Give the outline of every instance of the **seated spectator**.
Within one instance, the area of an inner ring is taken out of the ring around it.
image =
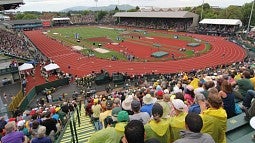
[[[140,111],[143,112],[147,112],[151,117],[151,113],[153,105],[153,100],[150,94],[146,94],[143,98],[143,103],[145,104],[141,107]]]
[[[44,126],[40,126],[38,130],[38,137],[37,137],[33,139],[32,139],[31,143],[52,143],[51,139],[46,137],[45,132],[46,134],[46,127]]]
[[[227,115],[227,118],[230,118],[236,115],[235,110],[235,102],[234,97],[235,99],[231,85],[227,80],[224,80],[221,85],[221,89],[219,93],[219,95],[222,99],[223,103],[223,106],[226,111]]]
[[[171,142],[172,142],[180,138],[179,134],[180,130],[186,129],[185,128],[185,118],[187,114],[185,111],[186,106],[187,107],[182,100],[178,99],[174,99],[173,101],[172,99],[172,102],[175,112],[176,113],[174,117],[170,117],[170,126],[171,138]]]
[[[242,95],[241,98],[244,99],[246,97],[248,89],[249,90],[254,90],[253,87],[253,85],[251,81],[250,80],[250,72],[248,71],[244,71],[242,75],[242,79],[237,80],[238,90],[241,95]]]
[[[1,142],[4,143],[23,143],[25,140],[24,134],[22,132],[18,131],[16,131],[16,125],[14,121],[10,121],[12,122],[8,122],[5,126],[6,134],[3,138],[2,136]]]
[[[188,113],[186,117],[185,118],[185,124],[186,130],[180,132],[181,139],[176,140],[174,143],[215,143],[215,142],[211,136],[209,134],[205,133],[200,133],[201,130],[203,126],[203,121],[201,117],[198,114],[194,113]]]
[[[45,115],[46,119],[42,122],[42,125],[46,127],[46,135],[50,137],[52,141],[53,142],[54,142],[56,131],[57,133],[57,125],[56,127],[57,121],[51,117],[51,114],[48,110],[48,113],[47,111]]]
[[[126,125],[124,133],[124,137],[121,139],[122,143],[144,143],[145,131],[144,126],[142,122],[138,120],[132,120]]]
[[[209,93],[208,98],[209,107],[207,110],[205,104],[200,104],[200,107],[202,111],[201,116],[203,120],[203,125],[202,131],[203,133],[207,133],[211,135],[216,143],[226,143],[226,134],[225,134],[227,127],[227,114],[225,110],[223,109],[222,104],[223,103],[221,97],[217,94],[215,94]],[[215,124],[216,123],[218,124]]]
[[[162,118],[163,114],[163,107],[158,103],[156,103],[153,105],[152,112],[153,119],[151,120],[144,126],[146,134],[146,140],[153,138],[155,138],[161,142],[162,143],[170,143],[170,132],[169,128],[170,124],[168,119],[164,119]]]
[[[205,102],[205,98],[203,94],[201,93],[196,93],[195,96],[194,103],[190,106],[188,111],[189,113],[194,112],[192,113],[200,114],[201,113],[200,104],[203,104]]]

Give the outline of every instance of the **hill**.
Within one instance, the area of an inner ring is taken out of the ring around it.
[[[79,6],[67,8],[62,10],[62,12],[75,11],[91,10],[92,11],[100,11],[98,10],[107,11],[114,10],[116,6],[116,5],[109,5],[109,6],[93,7]],[[135,7],[130,5],[126,5],[127,4],[123,5],[119,5],[117,6],[119,9],[120,10],[127,10],[134,9]]]

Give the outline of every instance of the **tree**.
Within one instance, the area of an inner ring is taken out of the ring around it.
[[[115,10],[115,11],[119,11],[119,9],[116,5]]]
[[[246,3],[246,4],[242,6],[241,10],[242,16],[243,14],[241,21],[244,23],[242,24],[247,26],[249,21],[249,20],[252,7],[252,2],[250,3]],[[255,11],[254,9],[251,21],[251,25],[253,25],[254,27],[255,23]]]

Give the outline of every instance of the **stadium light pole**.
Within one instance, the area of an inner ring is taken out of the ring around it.
[[[200,17],[202,21],[203,15],[203,10],[204,4],[204,0],[203,0],[202,4],[201,15]]]
[[[99,23],[98,16],[98,11],[97,6],[98,0],[94,0],[96,3],[96,13],[97,19],[97,23]]]
[[[254,5],[255,0],[253,0],[252,8],[250,14],[248,25],[246,33],[246,38],[248,35],[248,33],[250,29],[250,26],[253,13]]]

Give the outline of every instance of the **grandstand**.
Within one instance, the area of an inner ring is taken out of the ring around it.
[[[238,30],[242,27],[242,23],[241,20],[237,19],[203,19],[203,20],[199,22],[199,26],[198,33],[203,34],[213,35],[228,36],[234,36]]]
[[[43,21],[36,19],[32,19],[34,20],[12,20],[3,22],[3,25],[7,26],[5,27],[11,29],[15,31],[18,30],[16,31],[23,30],[32,30],[41,29],[43,27],[42,22]]]
[[[70,19],[71,18],[65,17],[61,18],[53,18],[52,21],[52,25],[55,26],[67,26],[71,24]]]
[[[198,15],[191,12],[185,11],[177,11],[175,12],[171,11],[163,12],[159,11],[161,12],[119,12],[114,15],[118,20],[118,25],[130,26],[137,27],[145,28],[158,29],[162,29],[171,30],[173,29],[177,31],[186,31],[190,29],[194,29],[198,24],[199,17]]]

